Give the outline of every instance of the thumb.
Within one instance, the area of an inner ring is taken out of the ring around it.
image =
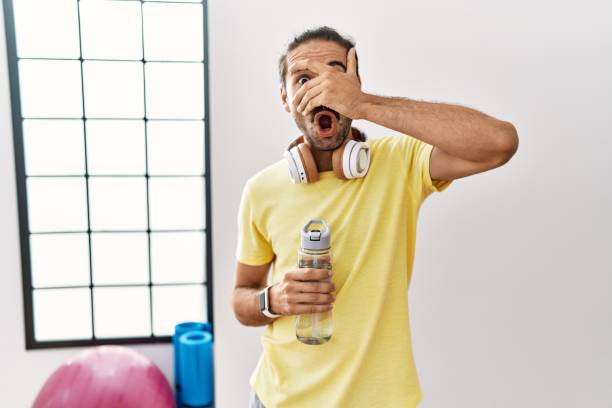
[[[349,49],[347,57],[347,73],[357,76],[357,68],[356,51],[354,47]]]

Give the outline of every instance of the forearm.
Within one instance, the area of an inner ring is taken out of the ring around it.
[[[250,326],[263,326],[268,324],[274,320],[274,319],[266,317],[260,310],[259,305],[259,296],[260,288],[244,287],[238,287],[234,289],[232,299],[234,312],[236,317],[243,325]]]
[[[486,162],[497,156],[509,153],[516,144],[516,131],[513,125],[508,122],[499,120],[472,109],[456,105],[418,101],[407,99],[386,97],[364,94],[361,111],[360,118],[414,137],[439,148],[450,155],[474,162]]]

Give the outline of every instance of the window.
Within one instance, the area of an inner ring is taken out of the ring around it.
[[[208,100],[208,72],[205,1],[68,0],[10,0],[4,2],[12,105],[27,348],[168,341],[176,322],[191,320],[212,321],[212,306]]]

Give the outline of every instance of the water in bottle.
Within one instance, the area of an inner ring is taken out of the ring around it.
[[[301,229],[301,244],[298,253],[298,268],[331,269],[330,230],[324,220],[312,220]],[[317,345],[325,343],[331,339],[333,326],[332,325],[332,311],[296,316],[296,338],[303,343],[311,345]],[[326,281],[331,280],[328,277]]]

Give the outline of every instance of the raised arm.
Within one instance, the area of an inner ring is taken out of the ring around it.
[[[511,123],[497,119],[472,109],[452,104],[424,102],[402,98],[386,97],[367,94],[361,91],[361,81],[357,75],[356,66],[355,49],[350,49],[347,54],[347,70],[343,72],[317,61],[306,60],[297,62],[289,67],[289,72],[307,70],[316,73],[317,77],[308,81],[295,93],[292,102],[298,111],[307,116],[315,107],[323,105],[353,119],[364,119],[394,130],[414,137],[434,146],[430,162],[430,175],[433,180],[451,180],[486,171],[506,163],[514,154],[518,147],[518,138],[516,129]]]
[[[497,119],[472,109],[456,105],[416,101],[408,99],[392,98],[364,94],[362,111],[364,119],[414,137],[434,146],[429,166],[431,179],[444,180],[451,180],[486,171],[505,164],[516,152],[518,145],[517,132],[511,123]]]

